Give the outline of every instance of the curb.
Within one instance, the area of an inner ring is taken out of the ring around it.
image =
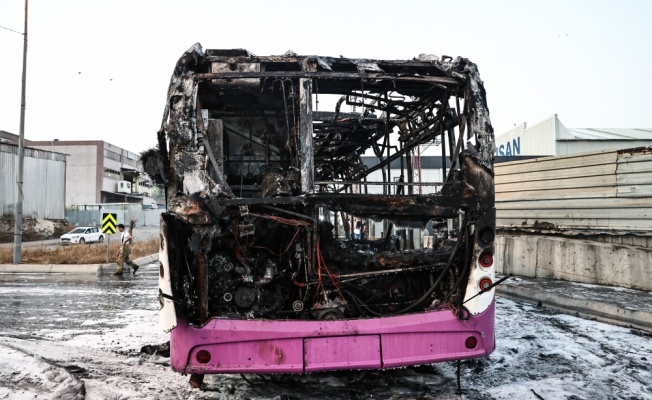
[[[21,264],[17,265],[11,264],[0,264],[0,273],[51,273],[74,274],[89,274],[104,275],[114,273],[117,269],[117,263],[103,263],[101,264]],[[153,263],[158,261],[158,253],[152,255],[143,257],[133,260],[137,265],[141,266]]]
[[[632,327],[646,331],[652,332],[652,312],[643,310],[633,310],[625,308],[618,304],[614,303],[610,303],[583,298],[575,298],[556,293],[552,293],[527,287],[505,285],[501,285],[496,288],[496,294],[502,297],[526,302],[539,305],[572,314],[577,314],[584,317],[593,318],[599,321],[626,327]]]
[[[95,269],[93,273],[97,273],[97,275],[102,275],[113,274],[117,269],[117,263],[110,263],[108,264],[101,264],[95,265]],[[141,266],[153,263],[158,261],[159,256],[158,253],[151,255],[132,260],[138,265]],[[126,265],[125,270],[127,270],[130,268]]]

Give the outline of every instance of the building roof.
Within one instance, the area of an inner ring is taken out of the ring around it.
[[[652,128],[568,128],[561,122],[556,114],[553,114],[534,124],[530,125],[525,122],[500,135],[496,135],[496,139],[509,135],[518,135],[527,132],[532,132],[541,133],[536,129],[542,127],[547,133],[550,129],[554,129],[556,136],[556,140],[563,141],[607,140],[630,141],[652,140]],[[554,125],[549,124],[554,123]]]
[[[66,162],[67,160],[66,158],[68,155],[64,153],[48,151],[48,150],[37,149],[25,146],[24,149],[24,156],[32,158]],[[0,140],[0,152],[5,153],[10,153],[18,155],[18,146],[17,144],[1,142]]]
[[[560,139],[563,140],[652,140],[652,128],[572,128],[567,129],[573,137],[572,139]]]
[[[3,130],[0,130],[0,143],[4,143],[17,144],[19,136]]]

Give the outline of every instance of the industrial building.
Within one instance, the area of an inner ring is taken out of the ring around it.
[[[555,113],[544,120],[530,126],[524,123],[505,133],[496,137],[496,157],[506,157],[501,161],[514,161],[535,157],[558,156],[605,150],[614,150],[647,146],[652,145],[652,128],[617,128],[566,128]]]
[[[133,203],[156,207],[156,202],[152,199],[153,185],[151,179],[144,173],[139,165],[139,155],[101,140],[76,141],[62,141],[55,139],[51,141],[33,141],[25,139],[26,156],[56,154],[45,157],[63,159],[65,177],[59,181],[53,180],[48,176],[43,175],[29,177],[25,174],[25,182],[30,184],[46,182],[46,186],[59,185],[61,193],[65,193],[61,200],[65,206],[111,203]],[[18,148],[18,135],[0,130],[0,144],[5,144],[5,149]],[[15,182],[15,160],[10,169],[9,164],[3,165],[3,178]],[[13,205],[13,193],[8,200]],[[54,189],[50,188],[49,193],[57,193]],[[63,208],[60,216],[56,218],[63,218]],[[4,171],[14,171],[9,174]],[[39,213],[39,218],[44,214]]]
[[[139,203],[146,206],[155,202],[151,198],[153,187],[151,179],[146,175],[138,165],[140,155],[121,148],[104,141],[60,141],[56,139],[52,141],[28,141],[28,145],[34,148],[60,152],[68,155],[68,165],[66,179],[66,206],[105,203]]]
[[[25,217],[44,219],[63,219],[65,210],[66,162],[66,154],[29,148],[25,148],[24,154],[23,191],[23,212]],[[16,188],[18,148],[7,132],[0,131],[0,216],[12,215],[14,211]]]

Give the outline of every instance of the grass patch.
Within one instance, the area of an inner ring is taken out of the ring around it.
[[[22,250],[22,262],[29,264],[97,264],[106,262],[106,242],[101,244],[77,244],[62,246],[50,250],[44,247],[38,248],[30,248]],[[131,259],[157,254],[160,248],[158,238],[145,241],[138,241],[132,245]],[[9,248],[0,249],[0,264],[7,264],[13,262],[13,249]],[[119,248],[119,243],[116,241],[110,245],[109,262],[116,262],[116,258]]]

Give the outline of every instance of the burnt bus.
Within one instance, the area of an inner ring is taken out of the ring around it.
[[[424,55],[411,60],[379,60],[297,55],[290,52],[280,56],[256,56],[243,49],[205,50],[196,43],[177,62],[170,84],[157,147],[141,157],[148,173],[166,186],[167,209],[161,220],[159,296],[161,328],[170,333],[172,369],[201,378],[205,374],[232,373],[304,373],[329,370],[387,368],[487,356],[494,350],[494,253],[495,219],[493,170],[494,138],[483,85],[476,65],[467,59]],[[419,165],[419,149],[435,142],[442,159],[439,182],[429,182]],[[420,246],[419,234],[427,223],[433,231],[434,245]],[[359,234],[360,225],[352,221],[361,221],[369,227],[368,235]],[[397,228],[408,234],[397,241]],[[399,177],[391,166],[401,164]]]

